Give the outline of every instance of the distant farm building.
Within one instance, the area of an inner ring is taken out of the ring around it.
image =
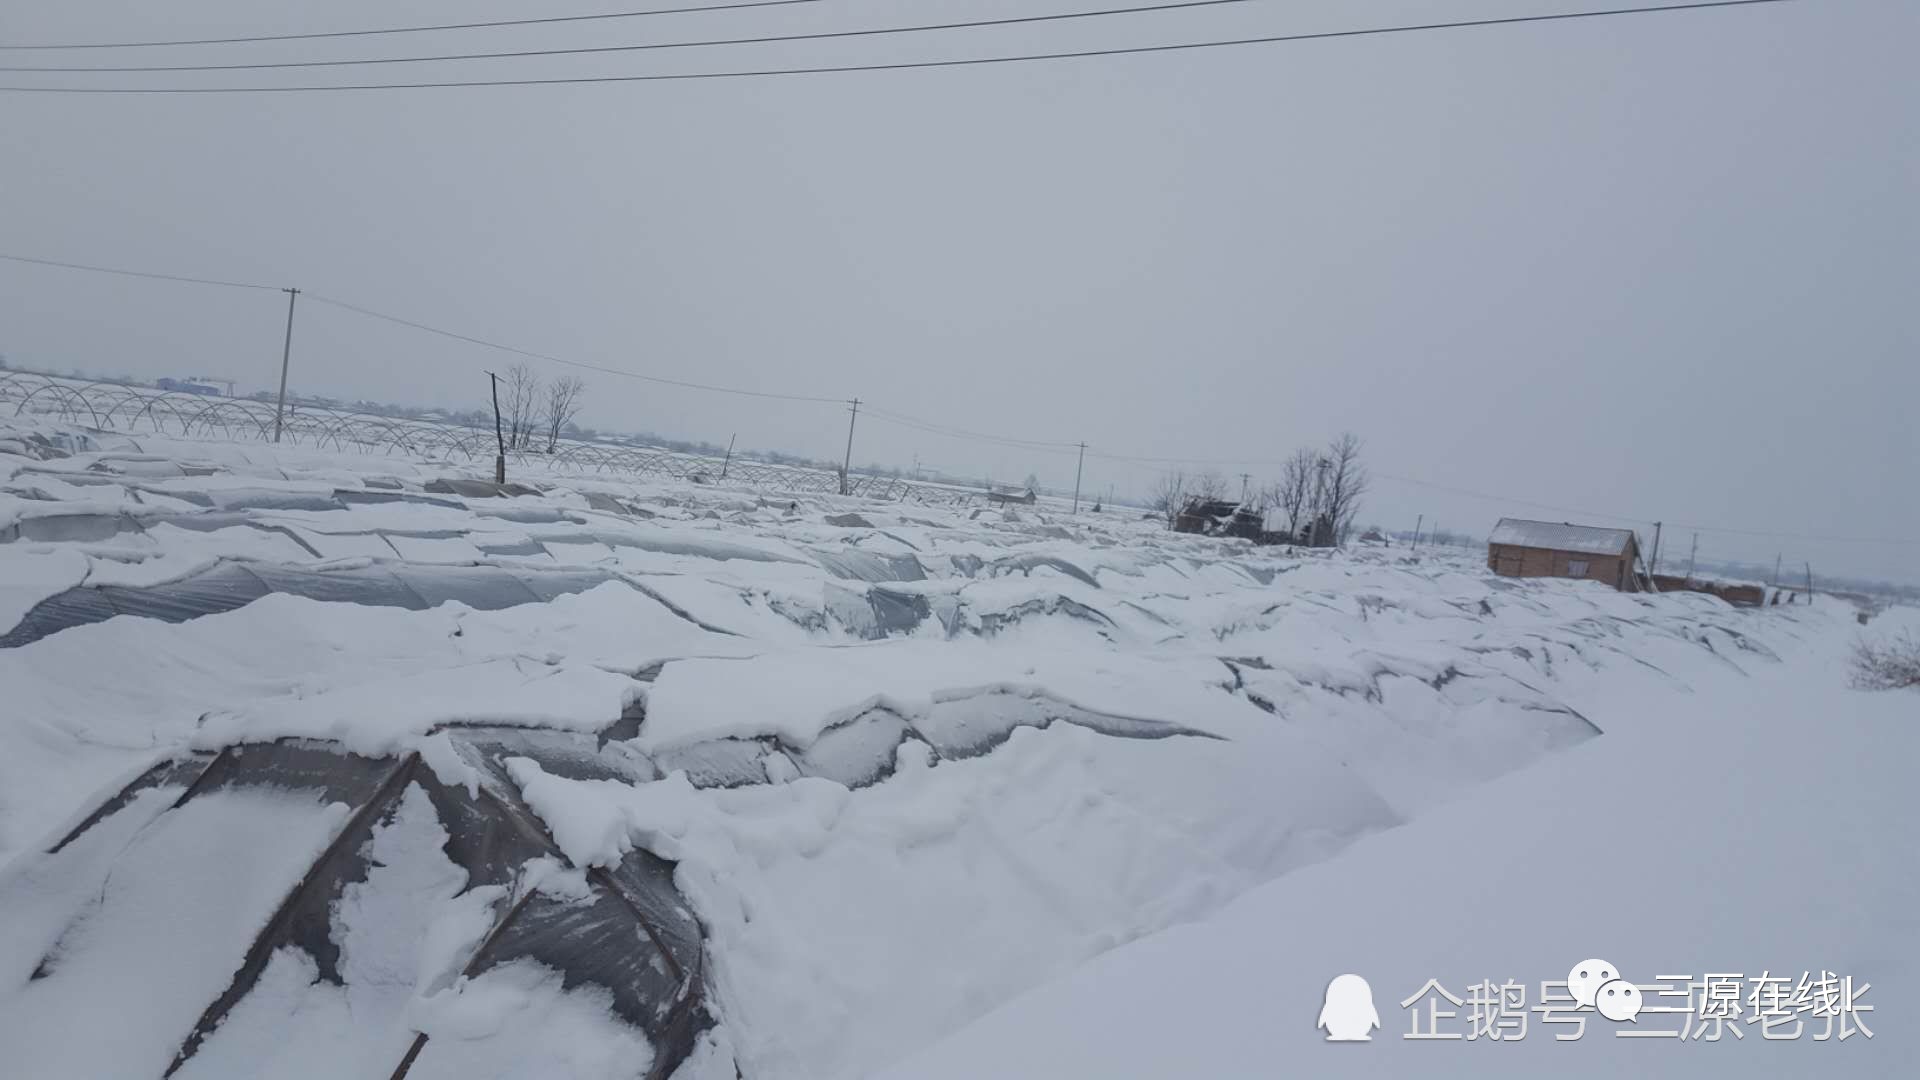
[[[1264,520],[1265,528],[1257,539],[1260,544],[1315,548],[1331,548],[1341,545],[1341,536],[1333,521],[1322,513],[1292,529],[1288,528],[1289,520],[1283,509],[1275,507],[1268,510]],[[1375,535],[1359,537],[1362,541],[1379,538]]]
[[[988,497],[990,505],[1003,506],[1011,504],[1031,505],[1037,502],[1037,494],[1032,488],[1008,489],[996,489],[988,491]]]
[[[1238,537],[1258,542],[1262,540],[1264,527],[1264,516],[1252,508],[1230,500],[1213,500],[1190,498],[1175,519],[1174,530],[1178,532],[1214,536]]]
[[[1655,588],[1660,592],[1693,591],[1716,596],[1734,606],[1753,607],[1762,606],[1766,598],[1766,591],[1761,585],[1704,580],[1682,576],[1654,575]]]
[[[170,377],[162,377],[155,382],[156,387],[163,391],[209,396],[220,396],[221,392],[218,387]]]
[[[1502,518],[1488,540],[1488,567],[1498,575],[1513,577],[1555,577],[1601,581],[1621,591],[1642,591],[1642,582],[1634,567],[1640,556],[1634,531],[1512,518]]]

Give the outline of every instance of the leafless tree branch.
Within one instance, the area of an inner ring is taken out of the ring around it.
[[[554,453],[561,433],[577,414],[582,405],[579,398],[585,387],[584,379],[576,376],[564,376],[554,380],[547,388],[545,422],[548,454]]]
[[[1188,496],[1188,479],[1183,471],[1173,470],[1161,476],[1149,492],[1149,507],[1162,516],[1169,530],[1173,529]]]
[[[505,374],[501,407],[505,429],[505,439],[508,449],[524,449],[530,446],[536,425],[536,412],[540,381],[526,364],[516,364]]]
[[[1287,518],[1289,536],[1297,536],[1309,510],[1315,480],[1317,455],[1310,449],[1303,448],[1296,451],[1283,465],[1280,479],[1273,485],[1272,496],[1274,504]]]
[[[1210,502],[1224,499],[1228,489],[1226,479],[1216,471],[1208,470],[1191,479],[1188,493],[1194,499]]]
[[[1321,510],[1333,529],[1333,543],[1344,544],[1351,532],[1363,498],[1370,486],[1370,474],[1361,460],[1362,441],[1353,433],[1344,433],[1329,443],[1321,459],[1326,463],[1323,469]]]

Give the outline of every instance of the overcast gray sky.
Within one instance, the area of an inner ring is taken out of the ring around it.
[[[1527,508],[1527,501],[1639,519],[1825,536],[1917,538],[1920,116],[1912,67],[1920,7],[1909,0],[1803,0],[1757,7],[1045,63],[790,78],[341,94],[156,96],[0,95],[0,251],[288,285],[538,351],[667,377],[862,400],[948,425],[1124,455],[1267,461],[1349,429],[1364,437],[1379,479],[1363,520],[1484,532],[1501,513],[1612,522]],[[1574,0],[1255,0],[1208,9],[936,35],[658,53],[224,76],[234,82],[549,76],[904,60],[1322,30],[1611,6]],[[153,376],[226,373],[257,390],[277,377],[284,298],[0,263],[0,349],[16,362]],[[830,1],[793,7],[553,27],[180,50],[0,54],[6,63],[167,63],[372,56],[685,39],[1093,9],[1105,0]],[[672,6],[663,0],[270,3],[22,0],[0,9],[0,40],[18,42],[270,33]],[[313,304],[298,315],[293,385],[312,393],[474,407],[498,355]],[[838,457],[845,437],[845,408],[710,395],[590,374],[585,424]],[[1074,458],[933,436],[862,416],[854,458],[1072,485]],[[1702,555],[1806,558],[1822,569],[1919,578],[1920,547],[1701,534]],[[1145,492],[1155,467],[1089,457],[1086,488]],[[212,85],[223,76],[122,75],[70,81]]]

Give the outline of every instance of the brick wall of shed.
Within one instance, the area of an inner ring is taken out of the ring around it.
[[[1573,578],[1570,562],[1584,560],[1587,564],[1586,573],[1578,576],[1584,579],[1599,581],[1611,587],[1632,589],[1623,556],[1600,555],[1507,545],[1490,544],[1488,566],[1496,574],[1515,577],[1550,577]]]

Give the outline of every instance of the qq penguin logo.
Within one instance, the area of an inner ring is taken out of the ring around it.
[[[1372,998],[1371,988],[1366,979],[1356,974],[1341,974],[1332,979],[1327,987],[1317,1026],[1327,1031],[1326,1041],[1339,1042],[1371,1041],[1370,1030],[1380,1027],[1380,1020]]]

